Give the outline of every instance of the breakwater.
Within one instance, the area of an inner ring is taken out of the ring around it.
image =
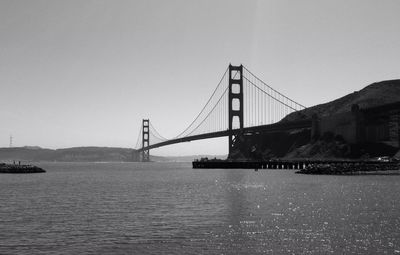
[[[42,173],[46,172],[45,170],[36,166],[28,165],[14,164],[10,164],[0,163],[0,173],[8,173],[12,174],[25,173]]]
[[[347,163],[317,163],[311,164],[303,169],[296,172],[302,174],[317,174],[340,175],[348,175],[363,174],[380,172],[395,171],[400,173],[400,163],[394,162],[349,162]]]

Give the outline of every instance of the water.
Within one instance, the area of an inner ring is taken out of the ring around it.
[[[17,175],[0,175],[0,254],[330,254],[400,254],[400,225],[399,212],[400,176],[317,176],[297,175],[292,171],[268,170],[255,172],[251,170],[192,170],[190,164],[166,163],[43,163],[37,164],[47,170],[46,174]]]

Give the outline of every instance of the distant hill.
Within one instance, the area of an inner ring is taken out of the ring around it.
[[[191,155],[187,156],[171,156],[159,158],[151,159],[155,161],[172,162],[191,162],[195,160],[196,159],[206,158],[211,159],[217,158],[218,159],[226,159],[227,157],[227,155]]]
[[[3,161],[17,160],[28,161],[50,161],[73,162],[78,161],[89,162],[108,161],[125,162],[132,161],[132,149],[124,148],[100,147],[79,147],[53,150],[51,149],[45,149],[38,147],[26,147],[0,148],[0,160]]]
[[[46,160],[47,160],[51,161],[53,152],[53,150],[48,149],[44,149],[36,147],[14,147],[12,148],[0,148],[0,161],[25,160],[23,161],[35,161],[35,159]]]
[[[128,148],[108,147],[79,147],[59,149],[44,149],[37,146],[26,146],[24,147],[0,148],[0,161],[31,161],[35,162],[40,161],[73,162],[128,162],[132,161],[132,154],[134,150]],[[215,156],[209,155],[178,156],[170,157],[166,157],[151,155],[150,157],[151,161],[162,162],[189,162],[203,157],[214,158]],[[225,158],[228,156],[216,156],[217,158]]]
[[[369,108],[390,103],[400,102],[400,80],[388,80],[371,84],[361,90],[324,104],[320,104],[288,115],[281,121],[292,121],[311,118],[313,114],[317,114],[320,117],[330,116],[336,114],[350,111],[352,104],[358,104],[361,109]]]
[[[98,162],[99,161],[106,161],[127,162],[132,161],[132,149],[124,148],[102,147],[76,147],[74,148],[59,149],[55,150],[55,161],[90,161],[90,162],[94,161]]]

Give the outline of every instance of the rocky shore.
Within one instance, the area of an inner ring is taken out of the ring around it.
[[[0,163],[0,173],[5,173],[16,174],[21,173],[25,174],[30,173],[42,173],[46,172],[45,170],[36,166],[28,165],[14,164],[10,164]]]
[[[329,163],[331,164],[323,163],[319,163],[311,164],[300,170],[295,173],[304,174],[315,174],[322,175],[320,174],[331,175],[348,175],[365,174],[381,172],[382,173],[387,172],[396,173],[400,174],[400,163],[394,162],[357,162],[353,163]]]

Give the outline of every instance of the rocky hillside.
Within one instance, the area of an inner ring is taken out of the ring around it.
[[[330,102],[314,106],[301,111],[290,114],[281,121],[292,121],[310,118],[314,113],[321,117],[328,116],[339,113],[350,111],[352,104],[358,104],[361,109],[373,107],[396,102],[400,102],[400,80],[388,80],[386,81],[376,82],[360,90]]]
[[[312,158],[316,159],[337,158],[366,158],[375,156],[390,155],[395,155],[399,148],[389,146],[382,143],[350,145],[340,137],[337,137],[333,134],[325,134],[317,140],[311,140],[311,133],[309,128],[302,130],[294,130],[290,132],[282,132],[271,134],[262,134],[244,137],[238,142],[236,151],[231,156],[232,159],[242,160],[243,159],[263,159],[284,158],[288,159],[301,158]],[[361,109],[364,109],[397,102],[400,102],[400,80],[389,80],[371,84],[363,89],[327,103],[314,106],[288,115],[281,121],[294,121],[312,118],[313,113],[321,117],[328,117],[337,114],[351,111],[352,105],[358,104]]]

